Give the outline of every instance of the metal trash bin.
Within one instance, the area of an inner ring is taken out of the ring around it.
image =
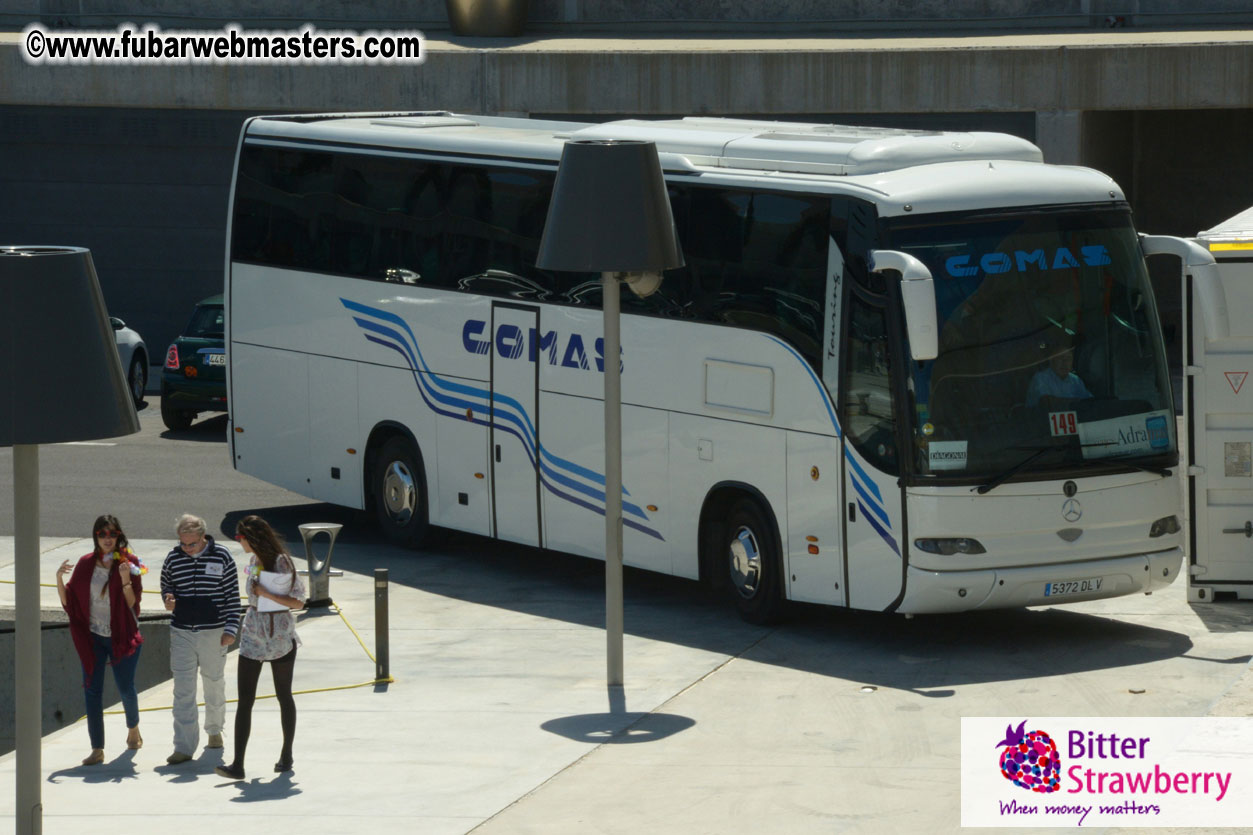
[[[298,526],[304,545],[310,583],[309,595],[306,605],[307,609],[329,606],[333,603],[329,593],[329,581],[331,574],[331,559],[334,544],[338,534],[342,529],[342,525],[334,523],[306,523]],[[316,559],[313,548],[314,540],[318,534],[327,534],[328,544],[325,558],[320,560]]]

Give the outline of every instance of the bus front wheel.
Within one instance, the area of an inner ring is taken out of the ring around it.
[[[724,586],[741,616],[748,622],[759,624],[772,623],[780,618],[783,603],[780,587],[781,566],[779,550],[772,528],[765,513],[755,501],[743,497],[732,505],[721,530],[719,560]]]
[[[375,511],[378,522],[385,536],[394,543],[411,547],[420,545],[427,535],[429,528],[425,477],[420,453],[407,438],[396,436],[384,443],[376,458],[372,480]]]

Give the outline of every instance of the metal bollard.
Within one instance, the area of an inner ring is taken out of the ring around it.
[[[305,602],[307,609],[329,606],[332,602],[329,592],[329,584],[331,557],[335,540],[343,525],[332,523],[307,523],[297,526],[304,543],[310,581],[309,599]],[[325,560],[316,560],[313,551],[313,540],[320,533],[326,533],[329,539]]]
[[[376,568],[374,572],[375,588],[376,681],[384,681],[389,678],[389,647],[388,624],[388,568]]]

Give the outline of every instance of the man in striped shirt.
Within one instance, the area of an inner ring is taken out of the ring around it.
[[[225,691],[224,668],[228,648],[235,640],[240,618],[240,603],[237,568],[229,551],[209,537],[204,519],[186,513],[179,518],[176,529],[181,544],[166,555],[160,578],[161,590],[166,609],[172,612],[170,636],[170,661],[174,684],[173,706],[174,752],[166,759],[171,766],[190,760],[199,742],[196,675],[198,670],[204,683],[206,748],[223,748],[222,731],[225,719]]]

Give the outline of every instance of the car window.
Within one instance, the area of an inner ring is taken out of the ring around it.
[[[194,312],[185,332],[185,336],[209,338],[224,336],[224,308],[219,306],[199,306]]]

